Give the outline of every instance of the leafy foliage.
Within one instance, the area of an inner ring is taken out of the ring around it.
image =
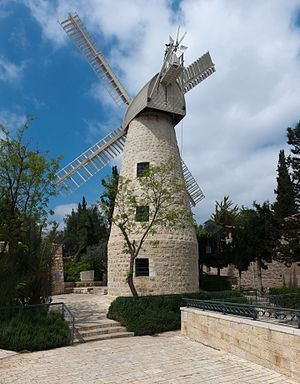
[[[229,278],[226,276],[207,275],[203,275],[200,284],[201,289],[205,290],[206,291],[221,291],[230,290],[231,288],[231,284]]]
[[[9,350],[20,351],[24,350],[33,351],[44,350],[69,345],[71,341],[71,332],[67,323],[60,314],[51,312],[51,313],[38,312],[34,313],[28,310],[24,310],[14,316],[5,318],[0,321],[0,348]]]
[[[83,260],[79,261],[66,261],[64,264],[64,281],[69,282],[75,282],[80,281],[80,272],[85,271],[91,270],[94,268],[93,267],[90,262]]]
[[[300,213],[287,217],[282,221],[280,231],[281,236],[278,241],[275,250],[274,257],[277,261],[285,263],[285,265],[290,266],[294,262],[300,262],[300,243],[299,239],[300,235]]]
[[[0,248],[0,260],[1,264],[0,275],[0,286],[1,294],[0,301],[3,306],[12,302],[35,303],[47,301],[50,294],[50,279],[51,261],[55,248],[52,243],[56,240],[56,230],[55,225],[46,236],[42,233],[46,226],[47,206],[50,197],[57,193],[54,185],[55,175],[58,168],[58,160],[47,159],[44,153],[37,149],[32,150],[29,142],[26,142],[25,135],[29,127],[28,121],[23,128],[17,130],[13,137],[3,126],[0,127],[3,137],[0,142],[0,238],[3,242]]]
[[[108,235],[108,229],[104,218],[101,214],[97,206],[88,207],[85,199],[83,196],[82,203],[79,203],[77,211],[72,210],[71,214],[65,218],[64,242],[63,249],[63,253],[64,257],[70,257],[78,262],[81,259],[82,255],[86,254],[88,247],[103,244],[106,246]]]
[[[106,207],[103,210],[106,215],[106,219],[108,220],[110,227],[111,225],[112,219],[115,203],[118,187],[119,174],[118,171],[117,166],[113,166],[112,169],[112,176],[108,178],[102,180],[101,182],[104,188],[104,190],[100,198],[101,203],[102,207]]]
[[[277,179],[277,189],[274,191],[276,195],[276,200],[273,206],[274,212],[279,224],[288,216],[292,215],[296,213],[296,209],[295,196],[294,186],[289,175],[288,168],[284,152],[284,150],[280,150],[277,171],[278,174]]]
[[[287,128],[287,133],[288,143],[291,147],[291,154],[288,158],[288,163],[292,169],[292,181],[294,185],[295,189],[296,196],[296,200],[298,211],[300,207],[300,121],[294,128],[290,128],[292,127]]]
[[[224,292],[207,292],[182,295],[168,295],[141,297],[120,297],[113,301],[108,312],[108,318],[118,321],[130,331],[134,332],[137,335],[150,335],[162,332],[180,329],[180,307],[184,304],[182,300],[183,297],[190,297],[190,298],[207,300],[242,297],[242,293],[230,291],[226,291]]]

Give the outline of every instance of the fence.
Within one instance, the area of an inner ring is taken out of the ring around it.
[[[295,323],[300,330],[300,310],[295,309],[291,308],[285,308],[273,306],[256,305],[235,303],[228,302],[222,301],[200,300],[184,298],[184,301],[187,307],[192,307],[202,309],[203,311],[208,310],[217,312],[221,312],[223,314],[230,314],[240,316],[249,317],[254,320],[275,319],[281,321],[289,322],[291,324]]]

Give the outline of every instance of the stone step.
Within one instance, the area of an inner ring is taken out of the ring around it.
[[[106,319],[101,321],[93,323],[94,322],[88,323],[76,323],[75,325],[76,329],[81,330],[91,330],[100,328],[115,327],[119,327],[120,325],[121,324],[113,320]]]
[[[86,337],[95,336],[106,334],[119,333],[121,333],[126,332],[126,328],[121,326],[117,326],[119,327],[109,327],[105,328],[101,327],[97,329],[89,330],[84,330],[82,329],[78,330],[82,338],[85,339]]]
[[[76,338],[74,340],[74,344],[78,343],[96,341],[105,340],[117,338],[131,337],[135,336],[133,332],[119,332],[117,333],[111,333],[99,335],[91,336],[84,337],[83,340],[80,340]]]

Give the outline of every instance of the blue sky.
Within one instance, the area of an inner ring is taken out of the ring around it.
[[[64,19],[68,12],[77,11],[131,96],[135,95],[150,77],[159,70],[169,34],[175,35],[178,25],[188,34],[184,42],[188,47],[186,54],[187,65],[209,50],[216,65],[216,73],[186,96],[188,114],[177,130],[179,144],[185,161],[205,193],[206,199],[197,206],[195,214],[199,222],[206,220],[214,209],[215,200],[220,200],[227,194],[236,204],[250,206],[254,201],[274,200],[273,190],[276,186],[276,170],[278,153],[281,148],[288,149],[285,142],[285,129],[300,120],[299,95],[300,83],[299,58],[300,40],[300,0],[288,0],[239,2],[231,0],[188,0],[184,1],[136,0],[55,0],[51,1],[33,0],[0,0],[0,122],[12,130],[22,123],[26,114],[37,116],[30,131],[31,140],[54,157],[63,155],[62,167],[108,133],[120,125],[124,111],[117,109],[86,62],[82,59],[57,22]],[[85,195],[89,203],[95,203],[101,192],[101,179],[111,171],[109,166],[67,199],[60,196],[51,200],[51,208],[55,210],[58,221]]]

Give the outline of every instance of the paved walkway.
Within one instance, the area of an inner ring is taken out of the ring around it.
[[[53,297],[53,302],[64,302],[74,315],[76,323],[92,323],[107,319],[106,318],[106,315],[111,302],[113,299],[106,295],[82,294],[64,294],[62,295],[57,295]]]
[[[110,340],[84,344],[47,351],[15,355],[0,360],[0,384],[130,384],[201,384],[296,384],[296,382],[270,370],[227,353],[218,351],[182,337],[176,332],[172,332],[153,337],[149,336]]]
[[[281,384],[300,384],[275,372],[230,354],[207,347],[201,344],[182,337],[179,332],[171,332],[156,336],[149,336],[99,341],[46,351],[12,355],[5,355],[4,351],[0,363],[0,384],[156,384]],[[88,319],[95,321],[102,319],[101,311],[107,309],[109,302],[109,298],[90,295],[67,295],[66,302],[79,320]],[[55,301],[61,301],[65,295],[55,297]]]

